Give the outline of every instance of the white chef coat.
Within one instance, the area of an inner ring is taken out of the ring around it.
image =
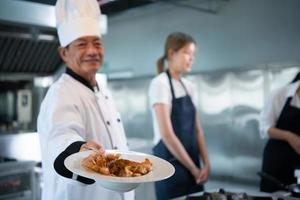
[[[161,136],[154,108],[154,104],[159,103],[167,104],[171,108],[172,104],[172,95],[169,80],[167,75],[165,72],[160,74],[153,79],[151,81],[149,87],[148,93],[153,122],[154,131],[154,135],[153,142],[155,146],[160,140]],[[186,91],[182,85],[179,80],[176,80],[172,78],[171,80],[173,85],[175,98],[179,98],[187,95]],[[190,81],[182,77],[181,76],[181,81],[182,81],[187,90],[189,95],[191,96],[192,101],[196,106],[196,100],[197,102],[194,86]]]
[[[42,153],[43,189],[42,200],[114,200],[123,199],[130,200],[134,199],[134,191],[125,193],[125,197],[119,193],[105,189],[96,183],[89,185],[84,184],[74,180],[65,178],[56,173],[53,164],[57,156],[62,152],[71,144],[77,141],[84,141],[94,139],[106,149],[116,148],[122,150],[128,150],[126,138],[119,113],[116,110],[112,97],[107,89],[100,86],[100,91],[96,93],[83,84],[67,74],[63,74],[49,89],[46,96],[41,105],[40,112],[38,118],[38,132],[40,137],[40,141]]]
[[[274,127],[275,127],[278,119],[286,102],[287,98],[292,97],[293,97],[291,101],[291,105],[295,107],[300,108],[300,99],[298,95],[296,93],[298,88],[300,84],[300,81],[297,81],[297,82],[287,85],[276,90],[271,93],[269,98],[266,101],[263,109],[260,115],[260,134],[261,138],[268,138],[269,136],[267,132],[269,128]]]

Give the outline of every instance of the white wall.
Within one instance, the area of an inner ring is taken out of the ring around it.
[[[173,31],[183,31],[189,33],[194,36],[198,43],[198,51],[193,71],[195,72],[230,68],[255,66],[265,64],[280,64],[299,63],[300,59],[300,0],[231,0],[222,3],[218,14],[211,14],[173,5],[166,2],[158,2],[145,6],[134,8],[114,16],[110,16],[108,20],[108,34],[104,37],[105,53],[105,60],[104,71],[109,72],[123,70],[133,71],[133,75],[152,75],[156,73],[155,64],[157,59],[163,52],[164,41],[167,35]],[[201,6],[199,2],[204,2],[197,0],[192,0],[196,6]]]

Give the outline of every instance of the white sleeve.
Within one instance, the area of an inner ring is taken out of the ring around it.
[[[51,91],[46,97],[41,107],[41,110],[38,117],[38,131],[40,135],[42,150],[47,159],[53,163],[57,156],[68,147],[71,143],[78,141],[84,141],[84,136],[85,130],[83,124],[79,111],[76,106],[71,103],[73,100],[66,95],[58,95],[57,91],[53,92]]]
[[[282,89],[271,93],[271,94],[269,98],[265,101],[264,107],[261,113],[260,112],[260,117],[259,130],[261,138],[266,138],[269,136],[268,133],[268,129],[272,127],[275,127],[278,119],[285,103],[286,99],[285,97],[286,95]]]
[[[150,84],[148,93],[149,97],[150,104],[151,108],[154,104],[159,103],[161,103],[169,105],[171,104],[171,95],[170,88],[168,88],[166,84],[164,84],[160,79],[156,79],[156,78],[152,80]]]

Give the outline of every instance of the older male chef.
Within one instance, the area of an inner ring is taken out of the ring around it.
[[[74,174],[64,166],[64,161],[66,157],[81,150],[92,149],[116,149],[127,150],[127,143],[120,117],[115,107],[111,96],[108,90],[101,85],[97,84],[95,76],[103,61],[103,46],[101,38],[100,21],[100,11],[98,3],[94,0],[58,0],[56,6],[56,20],[60,45],[59,50],[59,54],[66,64],[66,72],[50,87],[44,100],[43,100],[38,118],[38,131],[40,138],[42,153],[43,179],[44,184],[42,198],[44,200],[103,200],[134,199],[134,191],[122,194],[108,190],[102,187],[93,180]]]

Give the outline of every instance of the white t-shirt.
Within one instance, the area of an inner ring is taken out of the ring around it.
[[[171,109],[172,103],[172,95],[169,81],[168,77],[166,73],[161,73],[153,79],[152,80],[150,84],[148,93],[149,97],[151,111],[152,115],[154,131],[154,137],[153,141],[154,145],[158,143],[161,138],[161,133],[160,135],[158,124],[153,105],[157,103],[161,103],[169,105]],[[188,94],[186,92],[179,80],[172,79],[172,86],[173,84],[175,98],[183,97],[184,96]],[[180,78],[187,90],[189,95],[191,96],[192,101],[196,106],[197,99],[196,101],[196,96],[194,87],[191,82],[184,78]]]
[[[298,88],[300,84],[300,80],[296,82],[288,85],[278,89],[271,93],[270,97],[266,100],[264,107],[260,115],[260,134],[261,138],[266,138],[269,136],[267,132],[269,128],[274,127],[275,127],[278,119],[286,102],[287,98],[292,97],[293,97],[291,101],[291,105],[295,107],[300,108],[300,99],[298,95],[296,93]]]

